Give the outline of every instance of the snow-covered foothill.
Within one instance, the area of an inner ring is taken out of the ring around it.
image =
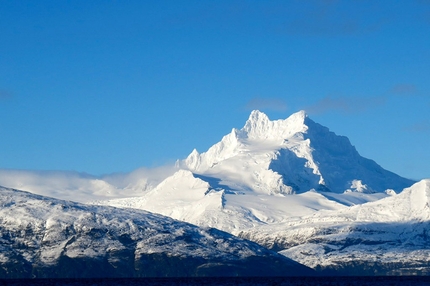
[[[334,211],[325,210],[311,215],[276,225],[264,226],[257,229],[250,229],[241,233],[240,236],[257,242],[269,248],[279,250],[286,256],[315,269],[335,272],[348,275],[359,274],[383,275],[388,274],[430,274],[430,236],[428,232],[430,225],[430,178],[419,182],[397,194],[379,200]]]
[[[119,209],[103,206],[92,206],[49,198],[20,191],[0,187],[0,278],[43,278],[52,277],[56,278],[172,276],[186,276],[289,275],[312,274],[309,269],[299,264],[258,245],[212,228],[201,228],[166,217],[144,211]]]

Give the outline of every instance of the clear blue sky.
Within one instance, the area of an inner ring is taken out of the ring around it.
[[[0,168],[46,170],[73,170],[95,174],[130,171],[142,166],[158,166],[187,156],[195,148],[203,152],[234,127],[241,128],[252,109],[261,109],[272,119],[284,118],[301,109],[306,109],[312,119],[328,127],[338,134],[348,136],[361,154],[376,161],[384,167],[401,175],[416,179],[430,177],[430,2],[425,0],[395,1],[131,1],[37,1],[1,0],[0,8]]]

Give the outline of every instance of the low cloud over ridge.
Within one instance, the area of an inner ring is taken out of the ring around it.
[[[71,171],[47,171],[25,170],[0,169],[0,186],[27,191],[37,194],[62,199],[81,202],[110,199],[122,197],[129,197],[140,196],[143,192],[151,189],[157,185],[164,179],[174,173],[177,167],[173,166],[164,166],[150,169],[148,168],[141,168],[129,173],[116,173],[103,176],[97,176]]]

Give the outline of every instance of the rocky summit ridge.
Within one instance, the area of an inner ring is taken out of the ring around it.
[[[270,193],[302,193],[312,189],[340,193],[349,190],[363,192],[382,192],[388,189],[393,189],[398,192],[411,185],[413,181],[401,177],[380,167],[377,163],[360,155],[347,137],[337,135],[325,127],[311,120],[304,111],[300,111],[283,120],[270,120],[267,115],[259,111],[252,111],[242,130],[234,129],[219,142],[201,154],[195,150],[184,160],[178,165],[197,174],[203,174],[222,180],[228,181],[231,166],[235,166],[234,173],[240,173],[243,168],[248,175],[251,170],[255,175],[248,182],[243,182],[243,187],[259,192],[264,191]],[[251,167],[253,163],[257,164],[256,168]],[[264,172],[268,176],[260,176]]]

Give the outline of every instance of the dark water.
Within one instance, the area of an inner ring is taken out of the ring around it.
[[[404,277],[394,277],[302,277],[280,278],[186,278],[163,278],[111,279],[22,279],[0,280],[0,285],[21,285],[54,286],[60,286],[64,285],[71,286],[76,286],[80,285],[87,286],[112,285],[124,285],[128,286],[147,285],[151,286],[162,285],[225,285],[229,286],[246,285],[269,285],[274,286],[278,285],[293,286],[315,286],[319,285],[328,286],[363,286],[386,285],[395,286],[399,285],[406,286],[418,286],[425,285],[430,286],[430,277],[418,277],[414,276]]]

